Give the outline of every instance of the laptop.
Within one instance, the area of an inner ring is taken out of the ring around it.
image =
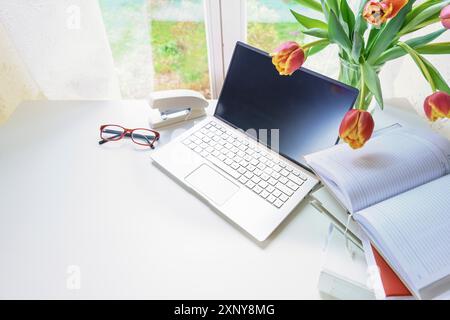
[[[264,241],[308,194],[318,184],[318,180],[309,169],[303,157],[307,154],[330,147],[338,142],[338,129],[343,116],[353,106],[358,94],[358,90],[304,68],[297,70],[292,76],[280,76],[272,64],[270,54],[238,41],[235,48],[219,99],[213,116],[209,116],[151,155],[154,162],[195,194],[203,199],[212,207],[257,240]]]

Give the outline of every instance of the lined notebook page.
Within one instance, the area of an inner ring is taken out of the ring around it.
[[[438,178],[450,172],[450,142],[444,138],[434,133],[412,131],[406,128],[399,128],[369,140],[363,148],[357,150],[353,150],[345,144],[341,144],[326,150],[309,155],[305,157],[308,163],[330,188],[334,191],[350,212],[355,212],[420,185]]]
[[[354,215],[355,219],[362,225],[384,256],[406,281],[410,281],[413,287],[420,289],[450,274],[450,174],[363,210]]]

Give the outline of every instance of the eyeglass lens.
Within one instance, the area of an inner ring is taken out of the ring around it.
[[[121,138],[125,131],[124,128],[117,126],[112,125],[110,126],[106,126],[102,129],[101,134],[101,138],[105,140],[112,140],[110,141],[118,140]]]
[[[132,131],[131,137],[134,142],[141,145],[152,145],[155,140],[156,136],[155,135],[152,131],[141,129],[137,129]]]

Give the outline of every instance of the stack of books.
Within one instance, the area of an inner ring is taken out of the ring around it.
[[[450,297],[450,141],[432,132],[399,127],[374,137],[361,149],[353,150],[343,143],[329,149],[306,156],[306,160],[327,188],[347,211],[360,229],[359,237],[362,241],[366,258],[367,267],[373,266],[380,270],[379,274],[386,296],[405,297],[412,297],[420,299],[444,299]]]

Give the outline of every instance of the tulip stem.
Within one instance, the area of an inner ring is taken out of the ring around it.
[[[302,49],[306,51],[306,50],[310,49],[310,48],[318,45],[327,44],[329,43],[329,40],[327,39],[323,39],[315,41],[302,45]]]
[[[363,110],[365,110],[363,106],[364,105],[365,97],[365,88],[364,73],[364,69],[362,63],[360,66],[360,94],[359,98],[358,109]]]

